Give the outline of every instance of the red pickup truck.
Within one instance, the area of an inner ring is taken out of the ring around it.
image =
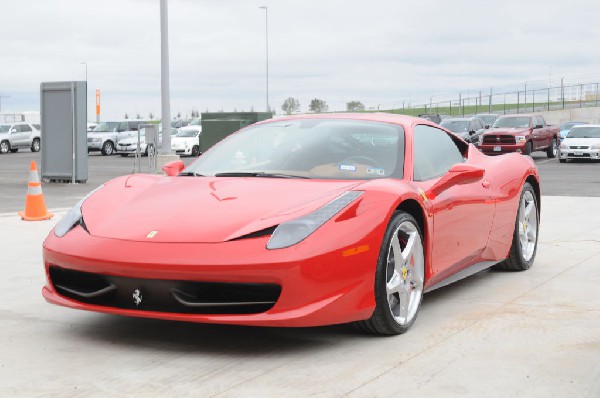
[[[548,157],[552,158],[556,157],[558,152],[559,126],[555,125],[547,125],[542,115],[529,114],[501,115],[494,123],[491,128],[480,136],[478,148],[484,153],[488,155],[496,155],[511,152],[517,152],[528,155],[535,151],[545,151]]]

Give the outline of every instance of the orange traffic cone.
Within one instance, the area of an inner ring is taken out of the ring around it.
[[[37,171],[37,166],[35,161],[31,162],[26,200],[25,211],[18,212],[19,216],[24,220],[29,221],[45,220],[53,217],[53,214],[47,211],[44,198],[42,192],[40,180]]]

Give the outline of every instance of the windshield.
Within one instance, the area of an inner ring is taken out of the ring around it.
[[[568,134],[566,138],[600,138],[600,127],[573,127]]]
[[[490,125],[498,118],[494,115],[477,115],[475,116],[482,120],[483,120],[485,125]]]
[[[179,137],[196,137],[198,134],[198,132],[194,130],[180,130],[177,134],[176,136]]]
[[[564,130],[568,130],[572,128],[572,127],[576,125],[586,124],[588,123],[582,122],[565,122],[567,123],[562,123],[559,128],[561,131]]]
[[[456,121],[451,121],[445,120],[447,121],[442,121],[441,126],[455,133],[461,133],[468,132],[469,126],[469,121],[462,121],[454,120]]]
[[[0,133],[5,133],[9,132],[11,125],[5,124],[1,124],[0,127]]]
[[[100,122],[93,130],[93,132],[116,132],[118,129],[120,123],[118,122]]]
[[[530,117],[499,117],[494,123],[492,127],[495,128],[530,128]]]
[[[401,126],[384,123],[336,119],[303,119],[297,120],[277,121],[250,127],[230,136],[216,145],[186,169],[182,173],[210,176],[222,174],[288,176],[321,179],[366,179],[383,178],[391,176],[401,178],[403,170],[404,136]]]

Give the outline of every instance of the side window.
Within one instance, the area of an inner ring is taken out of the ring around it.
[[[436,178],[446,173],[452,165],[464,162],[463,155],[454,140],[445,132],[437,128],[426,125],[419,125],[414,128],[413,141],[413,173],[415,181],[424,181]]]
[[[128,122],[121,122],[119,125],[118,130],[116,131],[121,132],[128,131]]]
[[[21,132],[31,132],[32,130],[30,126],[28,125],[21,125]]]
[[[539,125],[544,126],[544,120],[542,116],[537,116],[537,120],[536,125]]]

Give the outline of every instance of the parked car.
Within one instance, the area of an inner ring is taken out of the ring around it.
[[[32,152],[36,152],[40,151],[41,134],[39,130],[29,123],[8,123],[4,124],[0,124],[0,154],[5,154],[9,152],[16,152],[20,149],[29,148]]]
[[[600,125],[594,125],[586,124],[573,126],[566,137],[561,144],[560,147],[559,159],[560,163],[566,163],[568,159],[585,159],[600,160]]]
[[[138,145],[138,135],[136,132],[134,135],[123,139],[118,142],[116,147],[119,154],[124,157],[136,152]],[[158,141],[155,145],[146,143],[146,134],[145,128],[141,128],[139,133],[140,137],[140,154],[146,156],[155,154],[157,149],[162,148],[162,132],[159,132]],[[174,128],[171,128],[172,140],[178,134],[178,130]]]
[[[137,134],[138,126],[141,124],[146,124],[149,122],[142,120],[125,120],[123,121],[115,121],[101,122],[93,131],[88,133],[87,140],[88,152],[101,151],[102,155],[112,155],[117,151],[116,146],[117,142],[125,138],[133,136]]]
[[[493,158],[480,153],[477,148],[427,120],[402,115],[361,113],[290,116],[255,123],[227,137],[186,168],[181,160],[164,165],[167,175],[129,174],[104,183],[74,206],[46,237],[42,250],[47,280],[42,294],[48,302],[73,308],[121,315],[181,321],[289,327],[300,327],[354,322],[363,331],[385,335],[405,333],[416,320],[424,293],[490,267],[508,270],[525,270],[533,266],[538,238],[540,191],[538,170],[532,159],[515,153]]]
[[[516,152],[528,155],[535,151],[545,151],[549,158],[555,158],[558,152],[558,138],[559,128],[555,125],[547,125],[543,116],[534,114],[517,114],[500,116],[494,123],[491,128],[480,136],[479,149],[486,154],[491,155],[497,155],[510,152]]]
[[[198,126],[193,126],[189,125],[180,129],[176,136],[172,136],[171,143],[172,150],[174,150],[176,154],[188,156],[199,156],[200,152],[200,144],[199,139],[201,132],[201,128]]]
[[[189,121],[185,120],[173,120],[175,121],[171,121],[171,127],[174,128],[179,129],[179,128],[187,126],[189,123]]]
[[[481,119],[484,123],[485,129],[490,128],[498,117],[500,115],[492,114],[477,114],[473,116]]]
[[[562,142],[567,135],[571,128],[577,125],[589,124],[587,123],[589,122],[566,122],[559,125],[559,142],[562,143]]]
[[[476,117],[471,117],[469,118],[448,118],[441,121],[440,126],[441,126],[453,132],[466,141],[478,145],[479,137],[485,130],[484,121]]]
[[[442,117],[438,114],[419,114],[418,117],[431,121],[437,124],[438,124],[442,121]]]

